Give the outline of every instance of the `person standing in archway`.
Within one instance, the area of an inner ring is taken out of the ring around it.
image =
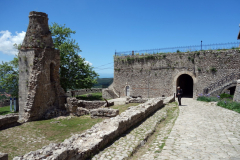
[[[181,107],[181,100],[183,92],[181,88],[180,87],[180,86],[177,87],[177,91],[176,95],[178,98],[178,102]]]

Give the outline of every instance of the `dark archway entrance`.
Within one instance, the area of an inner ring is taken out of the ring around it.
[[[179,76],[177,80],[177,86],[181,86],[180,87],[183,91],[183,97],[187,97],[192,98],[193,96],[193,81],[192,77],[187,74],[183,74]]]
[[[230,90],[230,95],[234,95],[236,87],[237,86],[234,86],[227,89]]]

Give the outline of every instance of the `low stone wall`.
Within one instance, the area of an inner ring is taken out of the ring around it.
[[[67,98],[67,104],[65,104],[65,107],[68,113],[70,113],[70,115],[81,116],[81,115],[85,115],[90,113],[90,110],[95,109],[99,109],[97,108],[103,107],[101,108],[107,107],[107,103],[104,101],[89,101],[79,100],[74,97],[70,98]],[[114,104],[114,102],[110,102],[112,101],[108,102],[108,106],[113,106]]]
[[[0,130],[15,126],[20,124],[19,122],[18,124],[19,115],[15,113],[11,114],[9,114],[1,116],[0,117]]]
[[[67,108],[76,107],[80,107],[88,109],[94,109],[98,108],[102,106],[107,102],[103,101],[89,101],[79,100],[74,97],[70,98],[71,97],[67,98],[67,104],[65,104],[66,109]]]
[[[145,98],[143,99],[139,97],[137,98],[130,98],[130,97],[125,100],[127,100],[126,103],[144,103],[148,101],[149,100]]]
[[[0,160],[8,160],[8,154],[6,153],[1,153],[0,151]]]
[[[97,88],[93,88],[91,89],[84,89],[74,90],[68,91],[67,90],[66,95],[70,97],[80,95],[91,93],[95,93],[102,92],[102,89],[100,88],[101,89]]]
[[[119,110],[117,109],[100,108],[98,109],[96,109],[90,110],[91,118],[107,117],[114,117],[118,115],[119,115]]]
[[[102,122],[95,125],[90,129],[87,130],[83,133],[74,135],[68,139],[61,143],[57,144],[51,144],[40,149],[36,151],[32,151],[25,155],[19,157],[15,157],[14,160],[35,159],[60,160],[58,159],[65,160],[69,160],[67,159],[75,160],[79,159],[83,160],[88,158],[96,153],[122,134],[135,125],[144,120],[150,115],[163,106],[163,104],[174,100],[174,97],[164,99],[160,98],[152,99],[143,104],[136,106],[129,107],[129,109],[124,112],[120,115],[113,118],[107,119]]]

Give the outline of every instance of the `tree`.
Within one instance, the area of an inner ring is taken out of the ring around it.
[[[52,33],[53,40],[55,48],[60,50],[60,80],[61,85],[66,92],[67,89],[90,88],[96,83],[97,83],[97,79],[98,75],[88,63],[86,63],[85,59],[80,57],[77,52],[81,52],[80,47],[79,49],[78,43],[76,43],[74,39],[71,39],[71,34],[75,34],[76,32],[67,27],[58,25],[57,23],[53,23],[53,25],[49,27]],[[11,93],[13,97],[18,97],[18,81],[19,77],[18,64],[18,57],[15,57],[12,61],[8,62],[3,62],[0,65],[0,86],[8,92],[12,92]],[[14,44],[14,49],[21,49],[21,44]]]
[[[1,88],[5,89],[7,91],[5,92],[11,93],[12,97],[18,97],[18,81],[19,77],[18,64],[18,59],[16,56],[12,61],[8,62],[2,62],[2,64],[0,64],[0,84]]]
[[[88,63],[86,63],[85,59],[78,55],[78,52],[81,52],[78,43],[76,43],[74,39],[71,39],[71,34],[75,34],[76,32],[71,30],[70,28],[65,27],[65,25],[58,25],[57,23],[53,23],[53,24],[49,26],[51,33],[52,33],[53,41],[55,48],[60,50],[60,62],[61,60],[60,69],[60,81],[61,85],[65,91],[69,89],[90,88],[95,84],[97,83],[97,79],[98,75]]]

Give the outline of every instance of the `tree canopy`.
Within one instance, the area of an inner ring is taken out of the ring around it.
[[[58,25],[57,23],[53,23],[49,28],[52,33],[52,36],[55,48],[60,50],[60,83],[62,87],[65,91],[68,89],[90,88],[97,83],[97,79],[98,75],[88,63],[77,53],[81,52],[79,45],[74,39],[71,39],[71,34],[77,33],[69,28],[65,27],[65,25]],[[19,78],[18,57],[15,57],[12,61],[8,62],[3,62],[0,65],[0,84],[1,88],[5,89],[7,93],[11,93],[13,97],[18,97],[18,80]],[[20,49],[21,45],[14,44],[15,49]]]
[[[0,64],[0,84],[1,88],[6,89],[4,90],[8,93],[11,93],[12,97],[18,97],[18,81],[19,77],[18,64],[18,59],[16,56],[12,61],[8,62],[2,62],[2,64]]]
[[[49,27],[52,34],[53,40],[53,41],[55,48],[60,50],[60,58],[61,62],[60,69],[60,81],[61,85],[65,91],[68,89],[90,88],[95,84],[97,83],[97,79],[98,75],[89,64],[85,61],[86,60],[79,55],[78,56],[78,52],[81,52],[80,48],[78,44],[74,39],[71,39],[71,34],[77,33],[64,25],[59,25],[56,23],[54,23],[50,26]]]

